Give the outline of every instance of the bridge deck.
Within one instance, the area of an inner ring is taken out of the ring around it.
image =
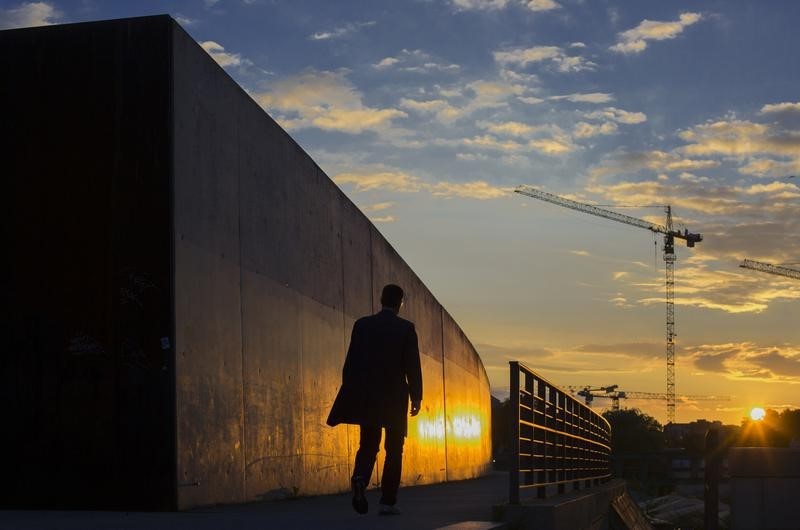
[[[43,511],[0,511],[0,530],[39,530],[56,528],[63,530],[103,529],[126,530],[148,529],[193,530],[218,529],[229,530],[312,528],[323,528],[328,530],[363,529],[397,529],[430,530],[464,521],[490,521],[492,505],[506,502],[508,493],[507,473],[496,472],[478,479],[432,485],[401,488],[398,506],[403,512],[400,516],[377,516],[378,490],[371,490],[366,493],[370,504],[370,514],[360,516],[351,509],[349,494],[330,495],[279,501],[215,507],[175,513],[141,512]]]

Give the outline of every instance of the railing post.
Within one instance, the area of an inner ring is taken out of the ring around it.
[[[537,497],[544,498],[555,490],[564,494],[567,484],[572,483],[574,490],[599,484],[610,477],[610,427],[607,421],[582,403],[539,376],[517,361],[510,361],[509,425],[511,448],[509,467],[509,504],[520,504],[521,490],[535,487]]]
[[[544,429],[540,429],[541,433],[541,454],[533,459],[535,469],[539,469],[536,472],[536,484],[546,484],[547,480],[548,455],[547,446],[548,431]],[[546,408],[547,386],[543,381],[539,380],[537,386],[536,412],[538,412],[541,423],[533,422],[545,427],[547,422],[546,415]],[[546,498],[546,485],[537,487],[537,498]]]
[[[707,530],[718,530],[719,526],[719,517],[718,512],[719,498],[720,464],[721,456],[718,430],[712,428],[707,432],[705,440],[705,475],[704,500],[705,504],[704,511],[704,528]]]
[[[509,504],[519,504],[519,484],[520,462],[520,393],[519,384],[520,374],[519,363],[516,361],[510,361],[510,390],[509,403],[511,410],[509,411],[510,425],[509,424],[511,449],[509,457],[510,462],[509,475]]]

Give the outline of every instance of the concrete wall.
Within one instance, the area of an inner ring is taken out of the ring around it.
[[[800,489],[800,448],[747,447],[745,448],[730,448],[728,456],[730,479],[730,508],[731,512],[730,529],[737,530],[797,529],[800,525],[797,506],[797,494]]]
[[[386,282],[399,283],[408,293],[402,315],[417,323],[425,387],[422,413],[410,421],[402,481],[408,485],[474,477],[486,471],[490,460],[490,400],[488,379],[475,350],[454,321],[380,233],[297,144],[176,25],[173,37],[174,212],[178,507],[183,508],[206,504],[336,492],[348,489],[352,463],[358,442],[358,427],[327,427],[325,421],[341,380],[341,369],[354,319],[379,309],[380,290]]]
[[[356,427],[329,428],[324,423],[340,382],[341,368],[354,319],[376,310],[381,287],[391,280],[408,291],[403,315],[415,321],[420,339],[425,391],[422,413],[409,424],[403,484],[413,484],[476,476],[489,466],[489,384],[477,354],[452,319],[385,239],[289,136],[168,16],[0,31],[0,68],[9,73],[0,84],[0,171],[10,184],[0,193],[3,241],[10,259],[0,260],[0,330],[5,340],[0,362],[0,395],[7,411],[0,448],[8,461],[0,488],[0,507],[163,509],[346,490],[359,435]]]

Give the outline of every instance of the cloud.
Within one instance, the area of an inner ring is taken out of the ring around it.
[[[396,221],[397,220],[394,216],[390,215],[386,215],[388,216],[378,217],[370,217],[369,219],[374,223],[391,223]]]
[[[406,72],[426,73],[435,72],[456,72],[460,70],[459,64],[438,62],[432,58],[430,54],[418,49],[414,50],[402,49],[400,53],[397,57],[386,57],[371,66],[378,70],[386,70],[393,69]]]
[[[635,173],[642,170],[647,170],[660,173],[667,172],[678,172],[708,169],[717,167],[721,164],[715,160],[686,158],[675,152],[666,152],[657,150],[649,151],[631,151],[619,150],[607,156],[603,162],[590,170],[591,177],[596,178],[608,175],[614,175]]]
[[[610,135],[618,133],[618,126],[613,122],[606,122],[598,125],[584,122],[578,122],[575,126],[573,133],[576,138],[589,138],[601,135]]]
[[[525,3],[528,9],[535,12],[546,11],[562,8],[559,4],[553,0],[527,0]]]
[[[247,65],[252,63],[246,59],[243,59],[240,54],[227,52],[223,46],[214,41],[205,41],[200,43],[201,47],[222,67]]]
[[[509,0],[452,0],[453,6],[460,10],[483,10],[487,11],[504,9],[509,4]]]
[[[614,99],[613,95],[608,93],[600,93],[597,92],[593,93],[577,93],[562,95],[551,96],[547,99],[555,101],[564,100],[579,103],[594,103],[598,104],[603,103],[608,103]]]
[[[584,250],[570,250],[569,252],[572,254],[584,257],[588,257],[592,255],[588,251]]]
[[[510,83],[495,81],[477,80],[467,84],[467,89],[473,94],[473,98],[468,104],[465,109],[468,114],[480,108],[499,107],[506,106],[509,99],[514,96],[519,96],[525,93],[526,87],[520,84]]]
[[[316,128],[357,134],[368,130],[385,131],[390,128],[394,120],[407,117],[405,112],[392,108],[375,108],[364,105],[361,94],[346,78],[344,73],[324,71],[310,71],[285,78],[272,84],[267,91],[253,94],[254,99],[263,107],[271,112],[280,112],[278,120],[286,129]]]
[[[7,29],[42,26],[55,24],[61,20],[62,13],[55,8],[51,3],[45,2],[25,2],[14,8],[0,9],[0,29]]]
[[[731,119],[702,124],[681,132],[678,136],[689,144],[680,150],[691,155],[718,155],[736,157],[741,159],[758,155],[769,155],[783,157],[796,161],[800,158],[800,131],[783,129],[779,125],[756,123],[751,121]]]
[[[453,140],[449,139],[440,139],[434,140],[434,144],[450,146],[464,146],[476,149],[490,150],[502,152],[506,154],[527,153],[532,149],[549,156],[558,156],[566,154],[576,149],[570,137],[555,126],[547,126],[548,136],[531,139],[525,142],[509,139],[502,139],[489,134]]]
[[[546,100],[536,97],[530,96],[526,96],[524,97],[518,97],[519,100],[527,104],[534,105],[540,104],[541,103],[545,101]]]
[[[469,110],[453,106],[447,101],[442,99],[428,100],[422,101],[402,98],[398,104],[403,108],[415,111],[419,113],[435,115],[438,120],[445,123],[449,123],[465,116]]]
[[[475,181],[464,183],[440,182],[428,187],[429,190],[433,195],[443,197],[453,197],[470,198],[482,200],[497,198],[508,196],[510,190],[502,189],[491,185],[485,181]]]
[[[800,102],[791,103],[789,102],[782,102],[784,103],[771,104],[767,104],[762,107],[761,112],[763,114],[793,113],[800,113]]]
[[[532,140],[529,142],[528,146],[546,155],[555,156],[566,154],[575,150],[575,146],[567,135],[561,134],[553,136],[554,137]]]
[[[564,51],[557,46],[535,46],[531,48],[518,48],[506,51],[500,51],[494,52],[494,61],[503,64],[518,64],[522,66],[526,66],[531,63],[536,63],[554,59],[563,55]]]
[[[618,43],[610,47],[612,51],[625,54],[635,54],[643,52],[648,47],[648,41],[657,41],[673,39],[683,32],[685,28],[696,23],[702,19],[702,15],[698,13],[687,12],[680,14],[678,21],[668,21],[664,22],[658,21],[644,20],[636,27],[618,34]]]
[[[555,46],[536,46],[528,48],[518,48],[501,51],[495,51],[493,54],[495,62],[501,65],[518,65],[524,68],[530,64],[535,63],[547,62],[558,71],[565,73],[571,72],[590,71],[596,69],[597,65],[579,56],[569,56],[562,48]]]
[[[378,189],[396,192],[417,192],[423,189],[424,184],[418,177],[399,171],[384,171],[382,172],[360,172],[340,173],[333,177],[333,181],[339,185],[346,184],[354,185],[354,192],[361,192]]]
[[[453,141],[436,141],[441,145],[455,144],[480,149],[486,149],[505,152],[517,152],[525,149],[525,144],[512,140],[503,140],[491,135],[480,135],[470,138],[465,138]]]
[[[677,179],[662,180],[657,177],[650,180],[635,181],[617,180],[609,183],[591,182],[584,190],[604,203],[649,205],[672,204],[674,220],[679,229],[685,222],[691,231],[703,233],[704,239],[682,264],[676,276],[675,304],[718,310],[730,313],[756,313],[765,311],[773,302],[800,300],[800,284],[795,281],[739,269],[735,267],[743,257],[776,263],[796,260],[795,249],[800,248],[800,187],[793,182],[781,179],[770,182],[728,182],[680,171]],[[631,297],[629,292],[622,296],[638,305],[663,304],[663,281],[659,275],[647,274],[642,269],[619,279],[640,292],[639,297]],[[687,161],[657,152],[659,156],[640,159],[635,166],[650,166],[658,170],[690,165]],[[663,224],[663,214],[632,215]]]
[[[760,177],[780,177],[795,173],[800,172],[800,158],[792,161],[780,160],[756,157],[750,159],[750,162],[738,168],[739,173]]]
[[[365,27],[375,26],[376,22],[374,21],[369,21],[365,22],[349,23],[327,31],[316,32],[308,38],[315,41],[336,39],[345,37],[356,32]]]
[[[393,206],[394,203],[390,202],[382,202],[373,204],[359,207],[364,212],[371,213],[385,210]]]
[[[451,0],[452,5],[459,10],[466,11],[490,11],[501,10],[511,6],[523,6],[534,12],[542,12],[562,8],[559,4],[553,0]]]
[[[176,13],[174,16],[176,21],[183,27],[187,27],[195,25],[198,21],[198,19],[193,19]]]
[[[706,372],[721,374],[732,380],[759,380],[764,382],[785,383],[800,383],[800,346],[791,344],[784,344],[764,346],[751,342],[740,342],[742,343],[705,344],[687,349],[694,366]]]
[[[457,153],[456,156],[457,159],[471,162],[478,161],[484,161],[490,159],[487,155],[480,153]]]
[[[491,133],[498,135],[502,135],[522,137],[528,137],[535,133],[548,128],[545,126],[535,126],[515,121],[499,122],[479,121],[475,123],[480,128],[488,130]]]
[[[463,91],[458,91],[439,89],[439,94],[446,98],[453,98],[459,100],[468,100],[456,106],[446,99],[417,100],[404,98],[399,101],[401,107],[421,113],[431,113],[440,121],[448,124],[468,116],[480,109],[507,107],[510,99],[525,94],[527,89],[524,85],[500,80],[477,80],[467,83]]]
[[[665,349],[664,343],[635,342],[629,343],[599,344],[586,344],[575,347],[573,351],[584,353],[597,353],[621,355],[631,357],[640,357],[649,358],[656,357],[660,358],[664,355]]]
[[[718,156],[742,163],[738,170],[742,174],[762,177],[777,177],[800,172],[800,130],[785,127],[778,123],[760,123],[747,120],[725,119],[701,124],[680,132],[679,137],[688,143],[679,150],[690,155]],[[771,110],[772,105],[767,105],[762,108],[762,114],[783,114],[794,112],[792,104],[774,104],[775,110]]]
[[[352,185],[356,193],[374,190],[408,193],[425,192],[437,197],[444,198],[458,197],[485,200],[507,196],[512,190],[496,187],[482,180],[467,182],[453,182],[443,181],[432,183],[424,181],[418,177],[401,171],[392,171],[388,171],[370,172],[369,171],[341,173],[333,177],[333,181],[339,185]],[[378,203],[372,211],[378,211],[389,207],[393,203]]]
[[[647,116],[641,112],[631,112],[613,107],[606,107],[605,109],[590,112],[584,115],[585,118],[590,119],[605,119],[612,120],[618,123],[625,124],[639,124],[644,122],[647,120]]]
[[[373,66],[378,69],[387,68],[399,63],[400,59],[393,57],[386,57],[374,65]]]

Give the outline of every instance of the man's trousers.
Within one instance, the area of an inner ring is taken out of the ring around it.
[[[386,454],[381,482],[381,495],[380,504],[392,506],[396,504],[402,468],[402,455],[405,436],[403,430],[385,427],[386,433],[384,447]],[[377,426],[360,425],[360,443],[355,459],[353,478],[358,477],[367,486],[373,471],[380,443],[382,427]]]

